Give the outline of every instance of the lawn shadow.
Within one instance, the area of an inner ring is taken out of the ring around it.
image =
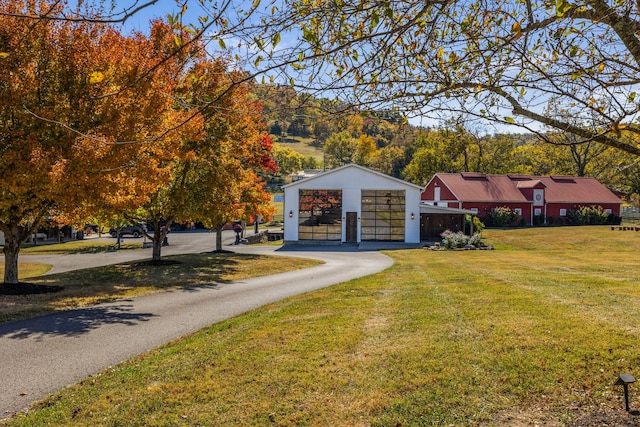
[[[115,324],[134,326],[139,323],[147,321],[156,315],[149,313],[139,313],[133,312],[132,304],[119,304],[106,306],[62,311],[31,319],[0,324],[0,336],[12,339],[24,339],[47,335],[54,336],[71,337],[85,334],[104,325]]]

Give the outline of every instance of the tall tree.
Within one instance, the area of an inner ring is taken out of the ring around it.
[[[411,160],[404,170],[404,178],[419,185],[425,185],[432,176],[438,172],[452,172],[465,171],[465,154],[467,138],[460,138],[460,132],[445,130],[447,129],[441,129],[436,131],[425,131],[420,133],[416,141],[417,149],[414,153]]]
[[[168,178],[162,160],[172,156],[172,138],[166,138],[185,118],[172,116],[170,93],[170,67],[148,39],[140,34],[125,38],[113,28],[84,21],[35,19],[7,16],[0,23],[0,121],[0,171],[3,178],[0,190],[0,228],[5,234],[5,283],[18,283],[18,257],[20,246],[48,215],[57,216],[72,223],[79,222],[102,203],[123,204],[152,192]],[[0,10],[6,14],[44,15],[65,7],[60,3],[0,0]]]
[[[303,155],[288,147],[275,143],[273,149],[273,157],[278,169],[278,172],[283,175],[288,175],[301,170],[304,167],[302,166],[304,157]]]
[[[344,165],[352,162],[353,157],[358,144],[357,139],[353,138],[351,132],[347,131],[340,132],[330,136],[325,143],[324,149],[325,155],[325,166],[330,169]]]
[[[262,104],[252,97],[253,87],[242,71],[228,69],[225,61],[206,61],[194,67],[189,90],[192,95],[191,102],[199,107],[205,120],[204,137],[191,147],[194,155],[181,165],[180,178],[183,182],[186,204],[192,217],[201,220],[205,226],[217,230],[216,251],[222,251],[221,233],[225,224],[235,220],[247,219],[250,215],[266,217],[274,212],[270,204],[271,197],[264,189],[264,183],[258,172],[276,172],[277,168],[271,154],[273,143],[265,131],[266,127],[262,119]]]

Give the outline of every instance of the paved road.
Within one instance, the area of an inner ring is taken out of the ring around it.
[[[240,281],[162,293],[45,316],[30,320],[0,325],[0,419],[6,418],[54,392],[122,361],[214,323],[281,299],[381,271],[393,264],[390,259],[376,251],[359,251],[354,248],[328,247],[315,248],[303,247],[277,249],[264,246],[228,246],[224,248],[241,252],[303,257],[324,260],[325,264],[313,268]],[[47,260],[55,266],[51,273],[64,271],[86,265],[92,266],[150,257],[149,250],[119,251],[120,257],[106,258],[104,254],[88,256],[48,256]],[[189,237],[185,240],[192,243],[181,243],[176,234],[169,239],[172,244],[163,254],[176,253],[180,244],[184,244],[183,250],[189,252],[202,251],[202,242],[194,243],[199,237]],[[213,234],[208,234],[212,244],[207,250],[213,249]]]

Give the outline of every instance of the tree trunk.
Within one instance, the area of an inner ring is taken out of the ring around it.
[[[4,284],[18,284],[18,260],[21,241],[19,228],[16,226],[8,229],[3,227],[5,242],[3,250],[5,267],[4,276]]]
[[[219,226],[216,233],[216,247],[215,251],[218,252],[222,252],[222,232],[223,226]]]
[[[166,235],[166,230],[162,230],[157,224],[154,230],[154,236],[152,240],[153,245],[152,256],[152,261],[161,261],[161,251],[163,240]]]
[[[215,252],[222,252],[223,248],[222,235],[224,227],[227,223],[226,221],[219,223],[217,227],[216,228],[216,247]]]

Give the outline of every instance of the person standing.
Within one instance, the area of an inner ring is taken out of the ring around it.
[[[241,234],[243,230],[243,227],[240,221],[236,221],[233,227],[234,232],[235,230],[236,236],[235,245],[236,245],[240,244],[241,238]]]

